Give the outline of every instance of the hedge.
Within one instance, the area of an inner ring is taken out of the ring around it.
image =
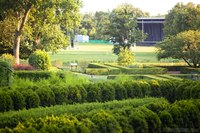
[[[200,99],[200,82],[196,81],[184,81],[176,80],[178,81],[173,80],[163,81],[150,80],[146,81],[137,81],[129,80],[124,82],[117,81],[107,82],[109,81],[96,82],[88,84],[70,86],[60,85],[46,85],[26,86],[26,88],[10,88],[9,94],[6,89],[2,89],[1,91],[3,94],[6,93],[6,96],[11,97],[10,102],[6,102],[5,99],[2,99],[2,107],[1,112],[12,110],[12,109],[17,110],[25,108],[27,109],[34,108],[40,106],[47,107],[45,106],[50,106],[58,104],[70,104],[90,102],[103,102],[115,100],[120,100],[130,98],[140,98],[148,96],[155,97],[163,97],[172,102],[177,100],[188,99],[194,98],[193,99]],[[23,102],[25,98],[25,106]]]
[[[146,107],[150,104],[147,103],[146,105],[140,104],[140,106],[135,107],[129,103],[127,106],[123,106],[123,108],[119,108],[116,106],[111,105],[107,103],[101,104],[103,108],[99,108],[95,110],[85,111],[81,113],[68,115],[65,114],[57,115],[57,111],[54,110],[53,115],[49,116],[45,116],[41,117],[41,115],[30,119],[30,116],[23,120],[24,116],[20,116],[22,121],[18,124],[16,123],[16,119],[20,117],[18,113],[18,117],[12,117],[5,122],[6,126],[1,124],[3,124],[2,120],[0,126],[1,127],[0,132],[4,133],[9,131],[22,132],[84,132],[110,133],[134,132],[138,132],[142,133],[149,132],[154,132],[158,133],[165,132],[183,132],[183,129],[186,129],[185,132],[198,132],[200,123],[200,115],[199,104],[200,100],[186,100],[182,101],[179,101],[173,104],[168,104],[168,106],[164,107],[162,111],[156,112]],[[157,102],[157,106],[162,106],[166,102]],[[117,100],[116,104],[122,104],[128,100],[121,102]],[[77,109],[83,105],[74,105],[76,111]],[[95,104],[92,107],[98,106],[99,102]],[[38,112],[43,112],[41,108]],[[104,105],[106,104],[110,106],[105,107]],[[133,99],[130,103],[134,102]],[[0,119],[3,117],[1,115]],[[84,106],[88,108],[88,106]]]
[[[43,79],[47,79],[51,77],[53,73],[48,71],[14,71],[14,76],[16,76],[20,78],[24,79],[28,78],[26,79],[36,80]]]

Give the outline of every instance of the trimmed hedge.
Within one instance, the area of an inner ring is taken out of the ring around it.
[[[22,109],[26,107],[26,109],[34,108],[40,106],[51,106],[57,104],[71,104],[89,102],[103,102],[115,100],[120,100],[130,98],[140,98],[148,96],[155,97],[164,97],[171,102],[178,100],[187,99],[200,99],[200,81],[179,81],[181,80],[174,81],[170,80],[164,81],[148,80],[150,81],[135,81],[130,80],[121,82],[119,81],[110,82],[106,81],[102,82],[97,82],[89,84],[69,86],[59,85],[48,85],[50,86],[44,85],[26,86],[26,88],[11,88],[7,95],[7,89],[0,90],[11,98],[11,102],[6,102],[2,99],[2,103],[7,105],[2,105],[3,110],[2,108],[1,112],[12,110],[14,108],[16,110]],[[23,103],[23,99],[25,99],[25,106]]]
[[[14,71],[14,76],[16,76],[20,78],[24,79],[28,78],[26,79],[36,80],[43,79],[47,79],[51,77],[53,73],[48,71]]]
[[[11,131],[20,132],[82,132],[110,133],[135,132],[145,133],[148,132],[152,133],[171,132],[183,132],[182,129],[186,129],[187,131],[184,130],[184,132],[198,132],[200,123],[200,111],[199,100],[189,100],[179,101],[173,104],[166,106],[160,111],[156,112],[146,107],[153,103],[152,101],[144,105],[144,103],[137,106],[134,105],[134,100],[126,100],[127,101],[117,101],[115,105],[112,103],[105,103],[99,106],[99,102],[91,105],[85,106],[86,110],[78,113],[74,113],[70,115],[56,115],[58,111],[54,110],[52,113],[55,115],[50,114],[46,116],[41,117],[41,115],[30,119],[29,120],[30,116],[23,120],[23,113],[21,117],[17,114],[12,117],[6,121],[0,121],[0,132],[13,132]],[[167,104],[162,99],[158,99],[157,103],[156,107],[160,107],[164,104]],[[74,105],[73,111],[75,111],[84,105]],[[23,121],[16,125],[16,118],[20,117]],[[37,112],[45,112],[44,109],[47,110],[47,108],[37,109]],[[129,104],[123,105],[128,101],[129,101]],[[8,122],[6,123],[3,126],[3,122]],[[91,108],[97,108],[95,110]],[[1,118],[3,118],[1,115],[0,120]],[[70,112],[64,112],[69,113]]]

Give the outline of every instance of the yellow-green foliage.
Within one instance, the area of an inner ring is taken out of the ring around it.
[[[51,66],[50,58],[48,54],[46,52],[39,50],[36,51],[30,55],[29,60],[29,64],[36,68],[40,70],[50,70]]]
[[[8,62],[12,65],[16,64],[15,63],[15,57],[13,55],[5,53],[6,54],[2,54],[0,58],[1,59],[2,59]]]
[[[123,66],[127,66],[132,64],[134,61],[134,56],[132,52],[128,49],[127,48],[125,49],[120,49],[120,52],[118,56],[118,64]]]

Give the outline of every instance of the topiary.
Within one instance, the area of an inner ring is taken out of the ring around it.
[[[13,70],[10,64],[9,63],[9,62],[2,60],[0,60],[0,78],[1,76],[0,81],[0,86],[9,86],[10,85],[12,80]]]
[[[127,47],[126,49],[120,49],[120,52],[118,56],[118,64],[123,66],[127,66],[132,64],[134,61],[134,56],[132,52],[131,53],[131,49],[130,51]]]
[[[46,52],[39,50],[36,51],[30,55],[29,60],[29,64],[38,69],[43,70],[49,70],[51,66],[50,58],[48,54]]]

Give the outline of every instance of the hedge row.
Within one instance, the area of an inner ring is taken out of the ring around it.
[[[50,78],[52,76],[52,72],[46,71],[14,71],[14,76],[16,76],[23,79],[29,79],[33,80],[46,79]]]
[[[105,75],[118,74],[122,73],[127,74],[160,74],[167,73],[167,69],[165,68],[158,67],[142,68],[130,68],[117,65],[109,64],[102,64],[96,63],[92,63],[88,65],[88,69],[87,67],[85,72],[86,74],[101,75]]]
[[[47,106],[65,104],[69,104],[91,102],[103,102],[115,100],[120,100],[130,98],[141,98],[147,96],[159,97],[163,97],[167,98],[170,102],[174,102],[175,100],[188,99],[192,98],[196,99],[200,98],[200,82],[188,81],[146,81],[139,81],[135,82],[130,80],[125,82],[100,82],[89,84],[78,85],[72,86],[52,85],[48,86],[30,86],[29,89],[17,88],[19,89],[11,89],[9,92],[5,89],[0,92],[0,111],[3,112],[11,110],[17,110],[25,108],[28,109],[40,106]]]
[[[109,108],[106,110],[101,109],[75,115],[47,116],[45,118],[41,118],[31,119],[22,123],[19,123],[16,127],[12,128],[4,128],[0,129],[1,133],[14,132],[71,132],[84,132],[91,133],[89,132],[102,133],[112,133],[133,132],[144,133],[148,132],[152,133],[171,132],[199,132],[200,118],[199,101],[194,101],[190,100],[188,101],[179,101],[174,104],[166,106],[162,104],[150,104],[146,106],[142,106],[135,108],[131,106],[128,106],[124,108],[118,109],[120,108]]]
[[[12,111],[1,113],[0,114],[0,128],[9,127],[15,127],[18,123],[19,121],[22,122],[32,118],[36,119],[41,117],[50,116],[53,114],[57,116],[67,113],[66,114],[78,115],[79,114],[85,113],[96,110],[101,110],[101,109],[105,110],[112,109],[118,109],[125,108],[130,106],[136,108],[142,106],[147,106],[154,103],[166,105],[168,106],[169,104],[167,100],[163,98],[155,98],[145,97],[147,98],[137,99],[131,99],[116,101],[118,100],[101,103],[97,102],[91,103],[87,103],[71,105],[58,105],[49,107],[41,108],[35,108],[27,110]]]

